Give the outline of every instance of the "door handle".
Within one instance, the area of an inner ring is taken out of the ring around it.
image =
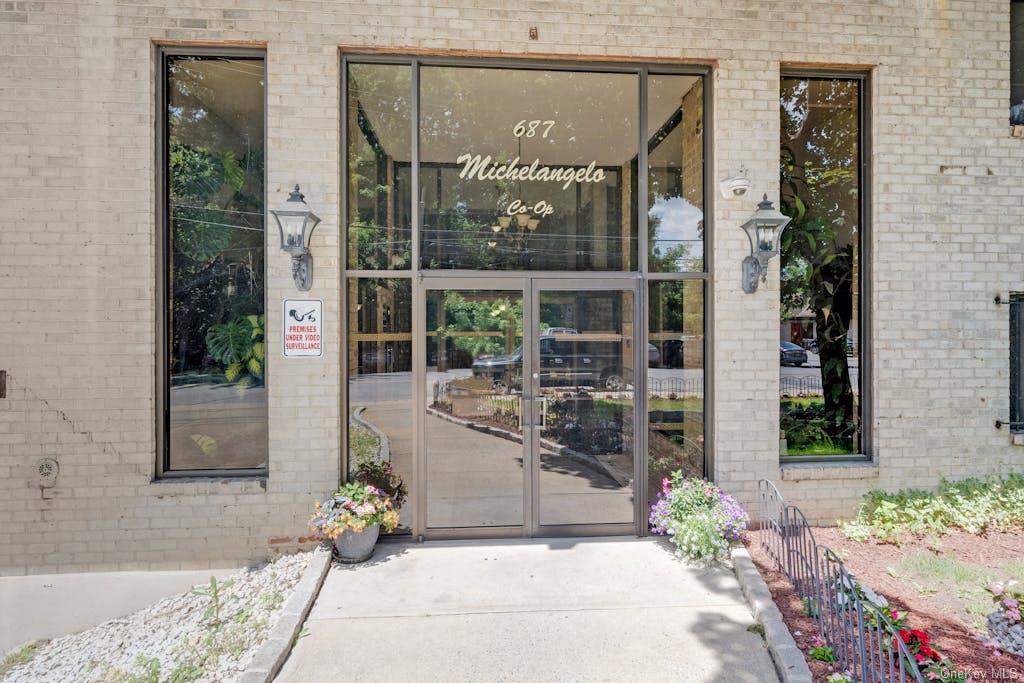
[[[546,401],[542,398],[524,398],[523,403],[525,409],[523,422],[524,426],[544,428],[544,408]]]

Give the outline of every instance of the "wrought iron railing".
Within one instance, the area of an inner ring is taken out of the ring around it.
[[[780,396],[796,397],[811,396],[820,396],[822,393],[822,384],[820,376],[814,375],[808,375],[806,376],[784,376],[780,377]]]
[[[784,574],[805,606],[806,613],[816,620],[822,640],[831,648],[838,671],[847,672],[859,683],[922,683],[926,680],[918,668],[913,656],[899,637],[897,628],[880,607],[865,597],[865,587],[858,583],[831,549],[817,544],[806,518],[799,508],[786,502],[772,482],[760,480],[758,502],[761,532],[760,545],[777,570]]]

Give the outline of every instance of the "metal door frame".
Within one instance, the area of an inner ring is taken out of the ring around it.
[[[643,495],[641,434],[635,433],[633,439],[634,481],[634,520],[630,523],[541,525],[539,514],[540,436],[533,424],[524,424],[522,447],[523,466],[522,501],[523,519],[521,525],[429,528],[427,524],[427,460],[425,418],[427,403],[426,374],[426,297],[428,290],[520,291],[523,302],[523,404],[531,406],[539,388],[532,379],[538,366],[539,344],[539,292],[544,291],[627,291],[633,293],[634,432],[642,425],[642,397],[646,397],[646,381],[646,360],[644,320],[644,294],[640,276],[634,273],[497,273],[483,277],[478,273],[451,273],[425,274],[413,279],[413,346],[412,353],[414,412],[413,489],[415,505],[412,528],[412,535],[421,539],[460,539],[640,534]]]

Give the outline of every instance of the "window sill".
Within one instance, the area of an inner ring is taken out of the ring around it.
[[[784,462],[780,464],[781,479],[785,481],[818,480],[836,480],[877,479],[879,475],[879,469],[876,463],[864,459],[828,462],[819,460],[811,462]]]
[[[1011,444],[1015,446],[1024,446],[1024,432],[1015,432],[1011,434]]]
[[[150,484],[158,496],[167,495],[173,496],[180,495],[259,494],[266,493],[267,483],[267,475],[232,475],[219,474],[215,475],[188,475],[166,476],[152,480]]]
[[[1011,137],[1020,138],[1024,138],[1024,125],[1010,125],[1010,133]]]

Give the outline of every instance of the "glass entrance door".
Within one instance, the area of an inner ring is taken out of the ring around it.
[[[636,293],[632,280],[617,283],[505,277],[468,281],[463,278],[428,278],[422,290],[425,322],[422,425],[423,529],[432,535],[535,535],[577,533],[633,532],[638,518],[635,490],[637,417],[634,391],[646,360],[638,355],[635,342]]]
[[[530,330],[537,368],[533,374],[531,398],[539,418],[531,436],[534,466],[533,528],[535,533],[579,532],[590,526],[596,530],[612,525],[634,525],[637,511],[634,489],[636,471],[635,442],[637,418],[634,392],[646,360],[637,357],[635,340],[636,292],[619,284],[592,286],[577,281],[534,279],[532,290],[533,313]]]

